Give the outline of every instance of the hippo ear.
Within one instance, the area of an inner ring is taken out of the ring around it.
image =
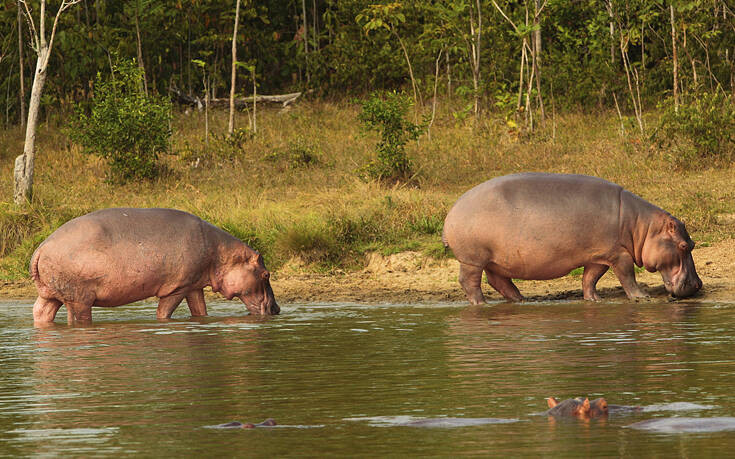
[[[554,408],[558,403],[558,402],[554,397],[551,397],[547,398],[547,403],[549,408]]]
[[[588,398],[585,398],[580,407],[578,411],[578,413],[585,413],[589,412],[590,408],[590,403]]]

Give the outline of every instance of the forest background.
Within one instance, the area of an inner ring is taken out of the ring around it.
[[[27,262],[38,243],[65,221],[98,208],[114,206],[162,206],[191,211],[228,231],[264,253],[269,266],[283,272],[348,272],[362,269],[375,253],[385,256],[407,250],[434,259],[446,257],[439,238],[445,212],[464,190],[493,176],[528,170],[593,174],[618,183],[682,218],[701,247],[731,242],[735,231],[735,186],[731,169],[735,144],[735,9],[725,0],[525,0],[455,0],[384,2],[357,0],[232,1],[126,0],[5,1],[0,1],[0,253],[0,276],[7,286],[27,286]],[[127,64],[142,98],[173,107],[164,147],[157,148],[155,173],[119,178],[112,164],[75,136],[101,91]],[[38,106],[35,176],[32,195],[19,205],[13,202],[14,159],[25,151],[29,102],[43,40],[39,40],[40,13],[47,17],[47,37],[55,33]],[[253,94],[303,94],[286,106],[251,102]],[[227,110],[233,80],[237,110],[231,122]],[[374,167],[385,160],[392,169]]]

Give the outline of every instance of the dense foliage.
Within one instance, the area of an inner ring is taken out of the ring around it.
[[[362,110],[358,117],[365,131],[374,131],[380,133],[380,140],[378,141],[376,158],[366,165],[364,171],[368,177],[388,181],[392,181],[409,179],[411,175],[411,162],[406,153],[405,148],[409,141],[418,139],[423,129],[418,125],[405,119],[411,102],[404,95],[393,92],[388,92],[384,94],[374,93],[366,100],[362,102]]]
[[[73,121],[69,132],[72,139],[82,145],[85,152],[97,155],[106,159],[110,168],[110,180],[123,182],[135,178],[153,178],[159,171],[158,157],[160,153],[168,149],[170,136],[171,106],[169,101],[157,96],[146,96],[143,91],[141,70],[132,62],[124,62],[114,66],[112,74],[106,77],[98,76],[94,88],[90,113],[80,110]]]
[[[480,111],[515,111],[517,121],[542,122],[552,100],[558,107],[615,107],[615,98],[626,115],[654,107],[661,98],[673,95],[675,61],[678,93],[731,93],[735,92],[735,12],[730,1],[718,0],[436,0],[432,1],[316,0],[305,2],[290,0],[271,2],[243,2],[238,43],[238,60],[254,67],[260,93],[274,93],[309,87],[319,95],[369,92],[376,89],[404,89],[422,103],[432,95],[436,75],[440,94],[470,100],[477,95]],[[166,96],[172,86],[200,97],[204,89],[200,69],[192,61],[206,61],[214,97],[225,97],[229,87],[230,43],[234,17],[234,1],[198,0],[84,0],[67,11],[61,18],[43,101],[47,116],[91,96],[92,83],[98,72],[109,73],[111,57],[137,58],[139,48],[148,89]],[[17,123],[19,118],[18,33],[17,1],[0,0],[0,100],[5,124]],[[35,62],[27,24],[21,21],[24,47],[25,90],[27,98]],[[242,93],[253,90],[245,71],[239,76]],[[53,14],[59,3],[50,1],[48,14]],[[30,0],[29,5],[37,11],[39,2]]]

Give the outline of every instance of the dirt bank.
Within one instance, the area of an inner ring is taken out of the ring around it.
[[[388,302],[395,303],[453,301],[464,301],[465,297],[457,281],[458,263],[454,259],[438,260],[427,258],[417,252],[405,252],[385,257],[375,254],[366,256],[366,268],[360,271],[348,273],[317,274],[308,272],[294,259],[273,276],[273,289],[278,301],[284,303],[315,302]],[[694,297],[693,301],[735,301],[735,239],[730,239],[705,247],[699,247],[694,250],[693,255],[698,272],[704,284],[702,291]],[[582,299],[581,275],[571,276],[548,281],[518,281],[517,285],[524,296],[532,300]],[[625,295],[614,275],[610,271],[598,282],[598,290],[603,300],[625,300]],[[9,283],[0,284],[0,296],[7,298],[35,298],[35,290],[31,282]],[[645,272],[636,274],[640,284],[654,299],[667,297],[659,274]],[[482,286],[489,301],[502,298],[486,284]]]
[[[428,259],[416,252],[404,252],[386,257],[375,254],[369,255],[366,260],[366,268],[360,272],[326,275],[301,273],[298,268],[285,267],[276,277],[274,290],[280,302],[334,301],[367,302],[413,302],[464,301],[465,297],[457,281],[458,265],[456,260],[440,260]],[[731,239],[706,247],[696,248],[693,254],[698,273],[704,284],[703,290],[692,299],[699,301],[735,301],[735,240]],[[570,276],[548,281],[518,281],[517,285],[524,296],[536,300],[569,299],[582,299],[581,276]],[[617,278],[609,271],[598,283],[598,290],[603,300],[626,299]],[[637,274],[638,281],[652,297],[666,298],[660,274],[643,272]],[[501,299],[500,295],[485,283],[483,289],[489,300]]]

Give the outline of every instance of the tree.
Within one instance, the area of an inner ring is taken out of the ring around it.
[[[25,93],[24,70],[23,47],[22,18],[22,10],[20,1],[18,1],[18,35],[19,57],[19,90],[20,123],[22,128],[25,124]]]
[[[232,135],[234,129],[234,125],[236,82],[237,52],[237,34],[240,9],[240,0],[236,0],[236,10],[233,30],[232,47],[231,79],[229,107],[228,135]]]
[[[41,0],[38,22],[38,30],[31,10],[26,0],[19,0],[24,9],[25,18],[31,31],[32,46],[37,55],[37,59],[29,106],[23,154],[16,158],[14,168],[14,202],[19,206],[31,200],[32,192],[35,152],[35,141],[41,97],[46,79],[49,60],[53,46],[59,19],[64,11],[81,0],[63,0],[54,18],[49,38],[46,37],[46,0]]]
[[[400,10],[402,5],[399,3],[391,3],[386,5],[373,4],[366,8],[356,17],[356,21],[363,26],[366,33],[375,30],[384,29],[397,39],[402,50],[407,64],[413,91],[414,103],[419,106],[423,104],[420,98],[409,55],[404,41],[398,33],[398,26],[402,23],[406,22],[406,17]]]

